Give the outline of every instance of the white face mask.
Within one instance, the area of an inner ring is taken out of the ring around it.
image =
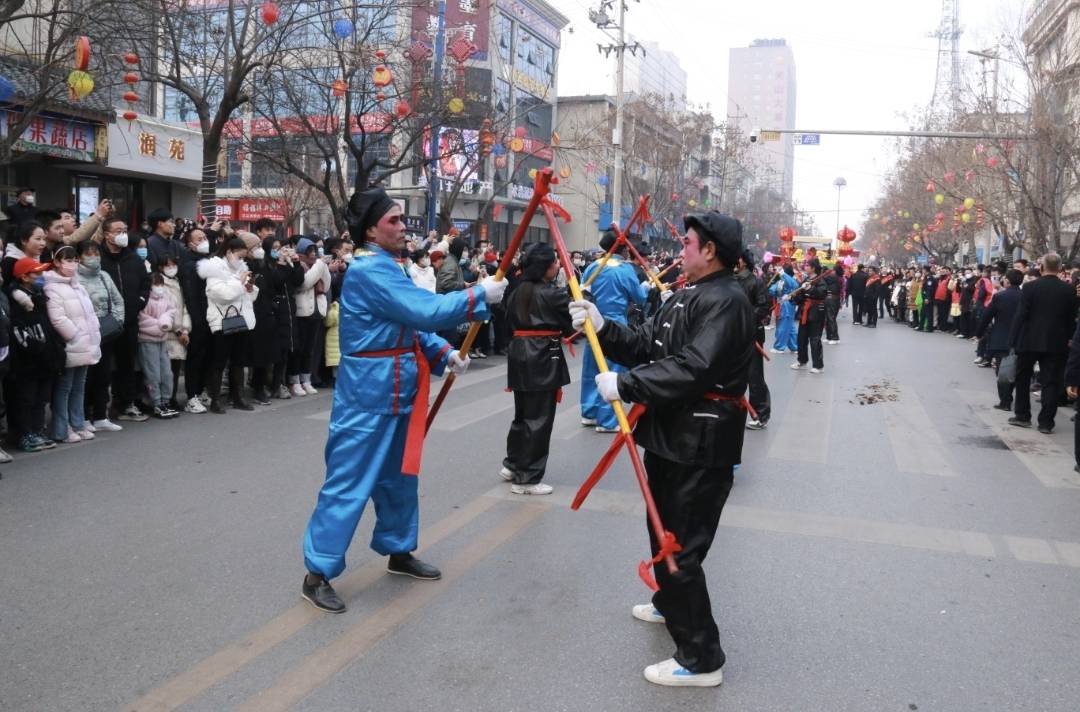
[[[175,278],[178,272],[178,268],[175,266],[171,266],[163,268],[163,274],[170,278]]]
[[[256,260],[262,260],[265,255],[265,251],[261,248],[255,248],[251,253],[252,258]]]
[[[35,205],[36,201],[35,195],[31,194],[26,197],[25,201],[26,205],[31,205],[29,206]]]
[[[353,262],[354,256],[354,255],[350,253],[346,253],[342,258],[344,262],[349,263]]]
[[[128,246],[129,239],[126,232],[115,236],[113,240],[116,246],[122,248]]]
[[[209,242],[204,240],[204,241],[199,243],[195,246],[194,251],[198,254],[209,254]]]
[[[422,268],[426,268],[430,266],[430,258],[424,257],[419,260],[419,266]]]
[[[165,287],[161,286],[153,286],[152,291],[153,295],[157,296],[161,296],[165,295]]]
[[[231,268],[237,269],[243,264],[243,260],[232,253],[229,253],[226,255],[227,261]]]
[[[462,253],[461,258],[463,260],[468,260],[470,255],[468,250],[464,250]]]

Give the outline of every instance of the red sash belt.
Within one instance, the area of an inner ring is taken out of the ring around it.
[[[395,392],[394,409],[397,413],[397,397],[400,381],[400,357],[410,353],[414,353],[417,369],[417,390],[409,421],[405,446],[401,468],[402,474],[418,476],[421,465],[423,445],[425,435],[430,385],[430,366],[420,347],[417,339],[412,347],[359,352],[350,355],[359,358],[394,358],[394,376]]]
[[[513,330],[513,337],[561,337],[561,332],[556,330]]]
[[[800,324],[805,325],[808,321],[808,315],[811,305],[820,304],[825,300],[806,298],[803,304],[803,307],[800,316]]]
[[[745,396],[737,396],[722,394],[714,392],[706,392],[703,396],[704,400],[717,401],[723,401],[734,402],[740,407],[744,409],[756,420],[757,418],[757,413],[750,404],[748,400]]]

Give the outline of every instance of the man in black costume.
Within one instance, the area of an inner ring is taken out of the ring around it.
[[[713,617],[702,564],[711,546],[722,510],[732,486],[734,467],[740,463],[746,416],[743,398],[754,353],[756,324],[753,309],[733,273],[742,252],[742,225],[731,218],[712,211],[686,216],[682,256],[687,286],[674,294],[651,320],[634,329],[607,319],[588,301],[575,301],[569,305],[576,329],[590,319],[607,354],[631,368],[626,373],[600,373],[595,379],[601,395],[607,402],[620,398],[648,407],[635,429],[636,442],[643,447],[650,488],[662,521],[683,548],[674,555],[679,570],[671,575],[662,559],[653,567],[659,588],[651,603],[634,607],[632,614],[642,621],[665,624],[677,647],[674,657],[644,669],[648,681],[667,686],[719,686],[725,657]],[[661,552],[656,536],[650,532],[653,554]]]

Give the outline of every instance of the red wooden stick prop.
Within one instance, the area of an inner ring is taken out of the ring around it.
[[[617,248],[621,239],[627,234],[638,221],[645,222],[649,216],[647,205],[650,199],[650,195],[643,195],[639,200],[638,205],[627,224],[625,230],[618,230],[617,224],[613,223],[613,227],[615,227],[618,234],[618,238],[601,259],[600,264],[596,271],[581,285],[581,289],[588,289],[592,282],[604,268],[611,256]]]
[[[619,421],[620,431],[626,445],[645,504],[648,521],[660,546],[659,552],[653,560],[639,563],[639,576],[655,592],[658,588],[651,572],[651,564],[663,560],[673,575],[678,569],[673,555],[682,549],[673,534],[664,528],[649,486],[646,473],[621,401],[615,399],[611,404]],[[562,267],[567,277],[568,285],[575,300],[583,300],[581,288],[575,276],[555,215],[556,209],[568,222],[571,216],[562,208],[545,199],[541,206],[548,223],[550,233]],[[591,321],[586,320],[584,330],[597,363],[598,371],[603,373],[609,370]]]
[[[550,191],[550,185],[558,183],[552,169],[548,167],[538,171],[534,183],[534,192],[523,214],[520,222],[507,248],[494,276],[496,280],[502,280],[511,266],[514,256],[518,250],[531,221],[541,203]],[[451,371],[446,377],[442,387],[435,401],[429,409],[425,432],[429,429],[457,376]],[[471,349],[481,326],[481,322],[473,322],[458,353],[464,359]]]

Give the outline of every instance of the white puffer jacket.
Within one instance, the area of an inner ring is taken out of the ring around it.
[[[296,317],[308,317],[314,314],[317,303],[320,316],[325,317],[327,313],[327,296],[331,288],[331,275],[328,267],[324,261],[319,258],[305,273],[303,284],[295,292]],[[321,280],[323,293],[318,295],[315,294],[315,287]]]
[[[48,313],[51,324],[65,343],[67,368],[95,365],[101,359],[99,322],[93,304],[87,291],[79,282],[78,276],[66,277],[51,270],[44,274]]]
[[[226,314],[233,315],[238,311],[243,317],[249,330],[253,330],[256,322],[253,304],[258,295],[258,287],[253,287],[250,293],[246,290],[241,279],[242,274],[250,270],[242,260],[237,270],[232,269],[225,258],[214,257],[199,261],[197,269],[199,277],[206,281],[207,309],[207,320],[212,334],[221,331],[222,321]]]

